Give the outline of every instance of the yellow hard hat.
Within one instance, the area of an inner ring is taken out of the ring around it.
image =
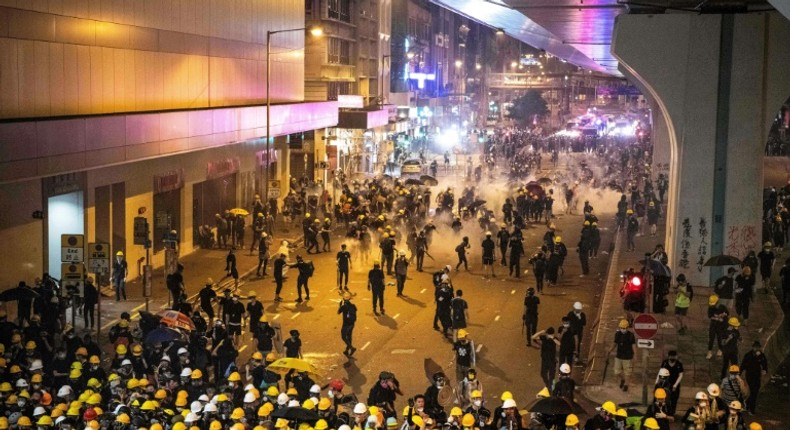
[[[632,214],[635,212],[631,209],[629,209],[625,212],[628,214]]]
[[[222,429],[222,425],[219,421],[215,420],[214,420],[210,423],[209,430],[220,430]]]
[[[32,426],[32,422],[29,417],[25,416],[23,416],[19,418],[17,422],[17,426],[22,427],[28,427]]]
[[[473,427],[475,423],[475,419],[473,415],[469,413],[467,413],[463,415],[461,423],[463,427]]]
[[[102,397],[99,393],[95,393],[90,395],[86,402],[89,405],[99,405],[102,401]]]
[[[318,410],[324,411],[330,408],[332,404],[331,400],[327,398],[324,397],[319,400],[318,406]]]
[[[715,294],[709,296],[709,301],[708,299],[709,306],[712,306],[716,304],[719,300],[719,296]]]
[[[191,375],[191,379],[201,379],[203,376],[202,372],[200,369],[196,369],[192,371]]]
[[[124,256],[124,253],[121,251],[117,251],[116,254],[116,256]]]
[[[654,397],[661,400],[666,399],[667,395],[666,391],[662,388],[657,388],[654,393]]]
[[[115,421],[124,424],[130,424],[130,419],[129,415],[125,413],[122,413],[117,416]]]
[[[179,421],[174,424],[171,429],[174,430],[187,430],[187,428],[184,422]]]
[[[25,349],[32,350],[34,350],[36,347],[36,342],[32,340],[26,342]]]
[[[733,327],[740,327],[741,324],[737,317],[730,317],[728,321],[728,324]]]
[[[612,415],[616,414],[616,405],[611,401],[607,401],[602,404],[601,409]]]
[[[137,379],[133,378],[132,378],[127,381],[127,389],[135,389],[139,387],[139,382]]]
[[[231,415],[230,418],[234,420],[238,420],[244,417],[244,410],[241,408],[239,408],[238,407],[233,410]]]
[[[546,398],[550,397],[550,393],[547,387],[545,387],[539,391],[536,396],[536,398]]]
[[[328,427],[328,423],[323,419],[319,419],[315,424],[314,429],[317,430],[326,430]]]
[[[260,417],[268,417],[271,413],[273,410],[273,406],[272,404],[267,402],[262,405],[258,410],[257,415]]]
[[[464,329],[460,329],[457,331],[457,335],[458,339],[464,339],[468,336],[468,332]]]
[[[167,396],[167,392],[163,389],[159,389],[155,392],[154,397],[155,399],[160,400],[164,400]]]
[[[643,422],[643,427],[650,430],[657,430],[661,429],[655,418],[650,417],[650,418],[645,419],[644,424]]]
[[[277,358],[276,354],[273,352],[271,352],[266,355],[266,361],[272,361],[272,362],[276,360]]]
[[[267,315],[263,315],[259,318],[259,322],[266,323],[270,322],[269,321],[269,319]]]
[[[314,402],[310,399],[306,399],[302,404],[302,408],[309,410],[311,410],[315,408],[315,406]]]
[[[96,355],[94,355],[89,358],[89,363],[92,364],[100,364],[100,360],[98,356]]]
[[[751,422],[749,426],[749,430],[763,430],[763,427],[757,422]]]
[[[471,398],[481,398],[482,396],[482,392],[479,390],[473,390],[471,393]]]
[[[626,410],[622,408],[619,409],[618,408],[615,415],[619,417],[628,418],[628,414]]]
[[[72,369],[69,374],[69,378],[72,379],[77,379],[81,377],[82,375],[82,374],[81,370],[77,369]]]
[[[257,293],[253,290],[250,290],[248,293],[248,297],[257,297]]]
[[[555,243],[560,243],[562,240],[561,236],[555,236]]]
[[[36,424],[39,426],[44,426],[46,427],[54,425],[54,423],[51,417],[47,415],[42,415],[38,420]]]
[[[262,361],[263,360],[263,356],[261,352],[260,351],[256,351],[252,354],[251,358],[254,360]]]
[[[126,345],[122,344],[118,344],[116,348],[116,353],[120,355],[121,354],[126,354],[128,351]],[[124,321],[126,320],[121,320]]]
[[[627,329],[629,326],[629,324],[627,320],[625,319],[621,319],[618,324],[618,327],[621,329]]]
[[[565,425],[568,426],[574,426],[579,424],[579,418],[574,414],[569,414],[566,418]]]
[[[153,423],[149,428],[149,430],[163,430],[163,426],[159,423]]]
[[[155,410],[156,409],[156,405],[153,401],[149,400],[147,400],[141,405],[140,410],[145,411]]]
[[[462,416],[463,414],[463,412],[461,408],[456,406],[457,407],[453,407],[450,412],[450,416]]]
[[[132,353],[134,356],[138,356],[142,355],[143,351],[143,349],[142,345],[138,344],[134,344],[132,347]]]
[[[180,407],[185,407],[187,404],[187,398],[185,397],[178,397],[175,402],[175,406]]]
[[[237,382],[241,381],[241,378],[239,373],[237,372],[233,372],[229,375],[228,380],[230,382]]]
[[[271,397],[275,397],[279,395],[279,391],[277,387],[273,385],[271,386],[269,386],[266,391],[267,396]]]
[[[297,396],[298,394],[297,390],[293,387],[290,387],[286,392],[287,395],[290,396]]]
[[[43,379],[42,375],[40,374],[33,374],[31,378],[31,383],[42,383]],[[90,381],[89,382],[90,384]]]
[[[513,394],[509,391],[504,391],[501,395],[500,399],[503,401],[510,399],[513,399]]]
[[[740,373],[740,368],[737,364],[733,364],[729,366],[728,371],[729,373],[733,373],[736,374]]]

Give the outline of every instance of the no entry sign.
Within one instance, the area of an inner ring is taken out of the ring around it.
[[[647,314],[639,314],[635,319],[633,325],[634,331],[638,338],[643,339],[652,339],[656,334],[658,330],[658,323],[656,319],[651,315]]]

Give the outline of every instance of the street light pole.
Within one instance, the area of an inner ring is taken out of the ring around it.
[[[268,29],[267,34],[266,61],[266,129],[265,162],[266,163],[265,176],[261,168],[262,179],[264,183],[264,198],[268,203],[268,182],[270,162],[270,126],[271,114],[270,116],[271,106],[270,86],[271,78],[271,40],[273,35],[280,33],[302,31],[308,30],[308,27],[301,27],[299,28],[269,31]],[[310,27],[310,34],[317,37],[322,35],[323,31],[320,27]]]

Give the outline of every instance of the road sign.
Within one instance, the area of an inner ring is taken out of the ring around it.
[[[656,319],[651,315],[647,314],[639,314],[635,319],[633,324],[634,330],[638,338],[643,339],[651,339],[657,334],[658,328],[658,323]]]
[[[88,248],[88,267],[90,272],[96,274],[109,275],[110,265],[110,247],[108,243],[89,243]]]
[[[79,296],[83,296],[83,283],[85,271],[84,265],[81,263],[62,263],[61,269],[62,285],[63,286],[62,291],[64,295],[70,290],[75,291]]]
[[[637,347],[640,348],[650,349],[654,349],[655,343],[655,341],[651,339],[637,339]]]
[[[70,234],[63,234],[61,237],[61,262],[84,262],[84,235]]]

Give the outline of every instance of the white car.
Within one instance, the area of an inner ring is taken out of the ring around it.
[[[408,174],[418,174],[422,173],[422,163],[417,159],[411,159],[404,161],[401,167],[401,175]]]

